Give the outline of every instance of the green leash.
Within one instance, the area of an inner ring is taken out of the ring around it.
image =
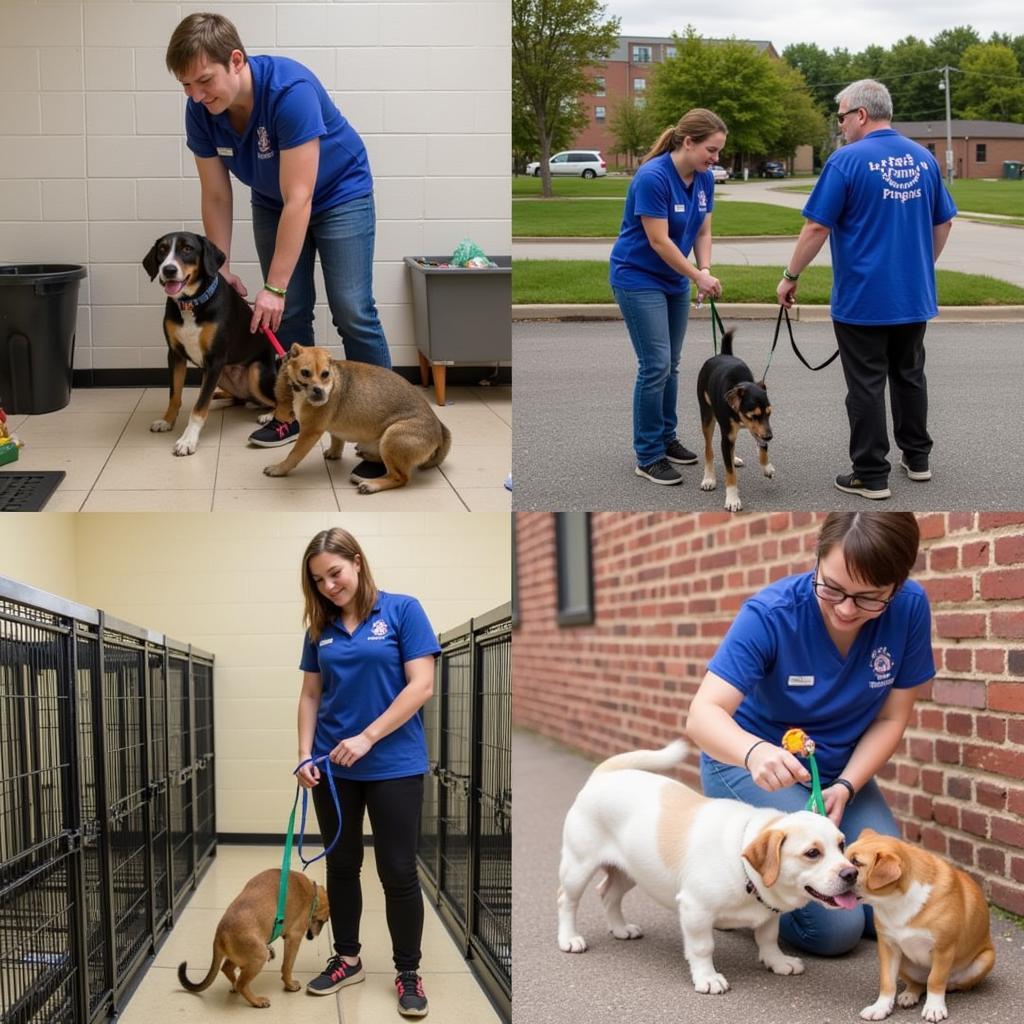
[[[293,844],[295,818],[298,805],[299,793],[298,785],[288,824],[282,865],[276,914],[273,929],[267,944],[273,943],[282,934]]]
[[[810,765],[812,780],[811,794],[808,799],[805,809],[816,812],[824,816],[826,812],[821,787],[819,773],[814,754],[816,749],[814,742],[800,728],[788,729],[782,738],[781,745],[789,752],[806,759]]]

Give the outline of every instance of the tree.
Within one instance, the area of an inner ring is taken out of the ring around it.
[[[954,28],[941,31],[932,38],[931,43],[935,65],[940,68],[947,66],[958,67],[967,48],[983,42],[977,32],[970,26],[959,26]]]
[[[960,61],[961,75],[956,76],[953,94],[957,101],[957,106],[962,117],[1024,123],[1024,85],[1015,54],[1007,47],[997,44],[981,44],[968,47]]]
[[[784,87],[783,100],[787,114],[773,148],[775,152],[792,154],[799,145],[810,144],[818,151],[822,151],[830,142],[830,132],[827,118],[814,100],[801,73],[784,62],[774,68]]]
[[[512,87],[512,141],[513,169],[515,173],[523,173],[528,162],[535,158],[540,148],[537,132],[537,123],[532,110],[521,97],[521,85],[513,78]],[[578,100],[567,101],[548,144],[552,153],[569,147],[576,136],[588,123],[589,117]]]
[[[913,36],[908,36],[893,45],[884,58],[878,78],[888,86],[893,102],[893,119],[897,121],[920,121],[944,116],[944,98],[938,86],[941,77],[937,70],[938,65],[932,48],[925,42]]]
[[[639,106],[627,97],[617,104],[611,115],[609,126],[616,141],[610,152],[627,156],[631,168],[635,159],[643,155],[649,147],[653,133],[650,126],[647,108]]]
[[[605,9],[598,0],[513,0],[512,38],[513,76],[524,104],[535,121],[542,180],[542,196],[551,197],[549,161],[554,140],[559,130],[578,122],[580,115],[579,96],[592,87],[587,69],[610,55],[617,42],[619,23],[617,17],[602,22]]]

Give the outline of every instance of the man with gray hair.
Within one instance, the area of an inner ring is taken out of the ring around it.
[[[900,465],[913,482],[931,479],[929,457],[933,441],[928,433],[924,338],[928,320],[938,315],[934,267],[947,239],[957,209],[943,184],[939,166],[931,152],[891,129],[892,101],[886,86],[866,78],[848,85],[837,96],[837,121],[847,144],[830,156],[802,212],[807,219],[776,292],[780,303],[790,309],[796,298],[798,276],[829,239],[833,270],[831,314],[846,382],[852,471],[835,477],[837,489],[871,499],[890,498],[885,386],[889,382],[894,438],[901,452]]]

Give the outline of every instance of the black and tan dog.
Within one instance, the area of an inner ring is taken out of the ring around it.
[[[262,333],[250,333],[252,309],[218,272],[227,257],[206,237],[186,232],[176,232],[159,237],[141,263],[152,280],[157,277],[167,296],[163,325],[168,348],[168,364],[170,372],[170,400],[163,417],[150,424],[151,432],[171,431],[180,409],[188,360],[203,369],[201,388],[186,428],[174,445],[174,455],[191,455],[197,450],[199,436],[208,415],[210,402],[218,385],[237,400],[250,400],[266,407],[273,407],[276,366],[273,351]]]
[[[451,433],[432,410],[427,400],[414,386],[392,370],[360,362],[333,360],[327,348],[292,345],[280,368],[276,389],[278,402],[274,417],[290,420],[292,406],[300,427],[299,437],[283,462],[265,467],[264,474],[274,477],[287,475],[309,453],[326,431],[333,438],[325,459],[340,460],[345,441],[357,442],[360,457],[385,463],[387,476],[359,482],[359,493],[368,494],[406,485],[413,469],[438,466],[449,452]]]
[[[723,333],[721,353],[708,359],[700,370],[697,386],[700,414],[705,444],[704,475],[700,485],[702,490],[709,491],[716,488],[712,446],[715,422],[719,427],[726,482],[725,508],[733,513],[742,509],[734,467],[744,464],[735,454],[735,442],[740,429],[745,427],[754,438],[759,448],[759,460],[764,476],[771,479],[776,469],[768,460],[768,445],[773,436],[769,421],[771,408],[764,382],[755,383],[750,370],[745,362],[732,354],[733,330]]]
[[[234,991],[240,992],[253,1007],[264,1008],[271,1004],[268,998],[254,996],[249,985],[275,953],[267,944],[275,921],[281,872],[277,869],[268,869],[253,877],[227,908],[218,924],[213,943],[213,959],[207,975],[199,984],[188,981],[186,961],[179,965],[178,976],[180,984],[190,992],[202,992],[211,985],[221,970],[228,979]],[[285,990],[298,991],[301,985],[292,978],[292,968],[303,936],[311,940],[319,934],[330,915],[327,891],[302,873],[290,871],[282,932],[284,947],[281,973]]]

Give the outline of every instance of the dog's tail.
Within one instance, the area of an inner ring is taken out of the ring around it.
[[[446,457],[449,451],[451,444],[451,435],[449,430],[442,422],[441,425],[442,440],[428,459],[420,465],[420,468],[431,468],[439,465]]]
[[[734,329],[730,329],[723,332],[721,339],[721,347],[720,354],[733,356],[732,348],[732,344],[734,333]]]
[[[187,962],[182,962],[178,968],[178,979],[182,987],[191,992],[201,992],[208,988],[214,981],[224,960],[224,956],[215,948],[212,964],[206,977],[200,983],[194,983],[189,980],[186,973]]]
[[[689,746],[681,737],[659,750],[639,750],[615,755],[607,759],[596,767],[593,774],[626,769],[636,769],[650,771],[664,771],[680,763],[688,752]]]

